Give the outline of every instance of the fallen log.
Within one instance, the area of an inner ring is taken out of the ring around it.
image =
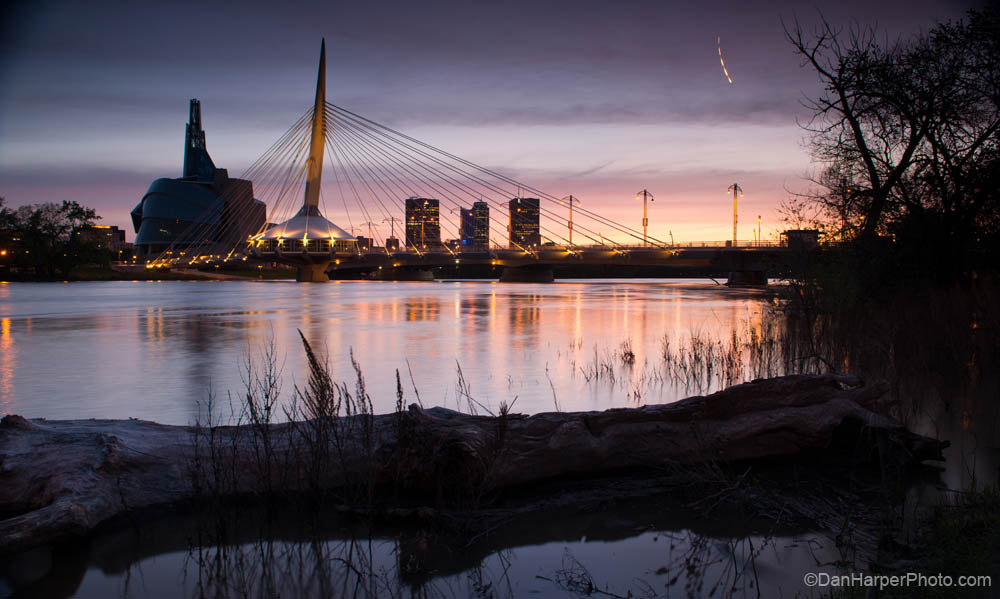
[[[669,404],[591,412],[560,412],[525,415],[476,416],[440,408],[422,409],[415,405],[394,414],[339,417],[334,414],[304,422],[211,427],[171,426],[136,420],[29,420],[12,414],[2,418],[0,430],[0,554],[89,533],[108,519],[148,508],[178,506],[200,501],[267,495],[310,494],[322,500],[373,506],[412,505],[479,505],[494,492],[566,477],[604,476],[629,470],[750,461],[785,456],[814,456],[890,460],[900,463],[940,460],[947,443],[916,435],[879,412],[887,384],[868,384],[848,375],[796,375],[741,384],[711,395],[694,397]]]

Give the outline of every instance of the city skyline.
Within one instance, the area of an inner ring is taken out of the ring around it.
[[[110,11],[53,3],[12,8],[6,22],[4,58],[0,64],[0,192],[11,205],[73,199],[97,209],[103,223],[127,228],[128,213],[155,178],[179,176],[187,101],[201,99],[208,148],[219,165],[238,177],[301,113],[311,99],[314,45],[324,35],[330,48],[330,101],[560,197],[573,194],[588,208],[636,229],[641,226],[641,202],[634,200],[635,190],[647,188],[657,196],[650,208],[650,236],[686,241],[730,239],[733,207],[725,188],[737,180],[747,193],[741,201],[740,239],[748,239],[761,214],[765,239],[779,232],[777,206],[792,191],[805,191],[810,162],[797,121],[809,115],[797,102],[816,93],[818,84],[782,37],[782,24],[798,18],[808,30],[817,22],[819,11],[835,24],[877,22],[891,36],[906,37],[939,21],[958,18],[976,3],[857,4],[801,7],[793,2],[766,8],[721,3],[696,9],[627,2],[613,11],[602,3],[483,6],[382,7],[383,15],[358,6],[323,9],[291,6],[270,20],[268,5],[248,3],[238,14],[197,4]],[[718,61],[719,39],[732,85]],[[335,207],[329,218],[347,226]]]

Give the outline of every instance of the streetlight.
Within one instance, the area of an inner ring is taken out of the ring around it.
[[[372,230],[373,225],[377,226],[375,222],[369,221],[364,222],[368,227],[368,237],[367,248],[369,252],[374,244],[374,240]]]
[[[648,245],[647,240],[647,229],[648,225],[647,210],[647,201],[653,201],[654,199],[652,194],[645,189],[641,190],[643,191],[637,192],[635,198],[639,199],[641,195],[643,202],[643,217],[642,221],[643,231],[643,244],[644,246]]]
[[[390,238],[395,239],[394,224],[397,219],[391,216],[383,219],[382,223],[389,222],[390,224]],[[385,248],[388,254],[388,243],[386,240],[385,244]]]
[[[758,246],[762,245],[761,244],[761,215],[758,215],[758,227],[757,236]]]
[[[733,196],[733,236],[732,247],[737,247],[737,224],[738,220],[737,211],[737,193],[741,198],[743,195],[743,190],[736,182],[727,188],[727,193],[732,190]]]
[[[571,195],[568,196],[561,199],[561,201],[566,203],[569,207],[569,217],[568,222],[569,242],[571,246],[573,243],[572,239],[573,235],[573,204],[575,201],[578,205],[581,203],[579,199]]]

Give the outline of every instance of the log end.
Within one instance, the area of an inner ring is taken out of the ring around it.
[[[0,421],[0,430],[20,430],[24,431],[33,430],[39,430],[41,427],[33,423],[22,416],[14,414],[7,414]]]

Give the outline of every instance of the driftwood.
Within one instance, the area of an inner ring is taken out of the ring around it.
[[[947,443],[916,435],[883,415],[879,402],[888,389],[884,382],[866,385],[855,377],[839,375],[795,376],[750,382],[708,396],[694,397],[670,404],[591,412],[561,412],[532,415],[473,416],[441,408],[422,409],[412,404],[406,412],[374,416],[365,415],[269,425],[203,428],[165,425],[137,420],[30,421],[15,415],[4,416],[0,428],[0,554],[88,533],[107,520],[143,509],[249,496],[301,494],[327,501],[359,503],[367,507],[435,504],[474,507],[496,492],[568,477],[600,476],[639,469],[749,461],[779,457],[893,460],[897,464],[939,459]]]

